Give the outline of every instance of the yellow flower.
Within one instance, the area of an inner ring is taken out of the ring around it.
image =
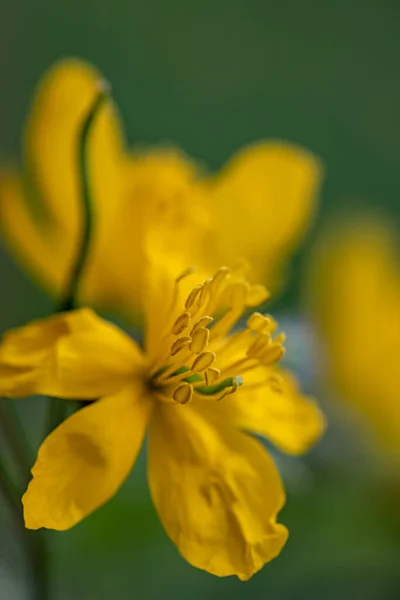
[[[348,223],[338,222],[316,248],[310,280],[309,294],[317,327],[325,345],[328,375],[343,399],[363,417],[366,425],[382,447],[395,455],[400,456],[400,372],[398,362],[398,350],[400,346],[400,274],[396,250],[395,234],[391,227],[379,219],[359,218]]]
[[[247,147],[231,159],[218,175],[207,176],[180,152],[172,149],[156,150],[146,153],[126,152],[118,115],[112,103],[108,102],[97,119],[91,134],[90,159],[90,180],[94,205],[95,231],[81,292],[81,301],[99,306],[117,308],[129,314],[138,306],[144,273],[148,262],[161,260],[172,274],[184,269],[187,264],[194,264],[207,275],[221,264],[233,264],[238,257],[252,261],[254,281],[274,282],[279,269],[300,241],[313,214],[321,173],[319,162],[309,152],[281,141],[260,142]],[[46,75],[38,88],[26,128],[24,142],[24,179],[12,170],[0,174],[0,228],[11,249],[36,279],[58,296],[63,292],[76,251],[81,223],[79,181],[76,156],[77,136],[80,124],[98,92],[97,83],[101,75],[89,65],[79,60],[69,60],[56,64]]]
[[[252,431],[269,438],[285,451],[295,453],[303,451],[319,437],[323,428],[323,419],[314,401],[300,395],[292,378],[274,366],[283,354],[283,334],[275,334],[276,324],[272,317],[253,312],[242,331],[231,332],[246,308],[266,299],[268,294],[263,286],[251,286],[236,272],[221,267],[214,276],[193,287],[183,303],[180,287],[189,272],[185,273],[171,286],[162,274],[152,280],[145,293],[146,335],[143,349],[115,326],[101,319],[87,308],[50,317],[7,334],[0,348],[0,394],[16,397],[39,393],[69,399],[97,400],[69,417],[44,440],[32,471],[33,478],[23,499],[26,526],[33,529],[44,527],[61,530],[70,528],[114,495],[132,469],[148,427],[148,479],[153,501],[166,531],[186,560],[195,566],[220,576],[235,575],[246,580],[279,553],[287,538],[287,529],[277,522],[277,514],[284,502],[284,491],[272,459],[263,446],[243,431]]]

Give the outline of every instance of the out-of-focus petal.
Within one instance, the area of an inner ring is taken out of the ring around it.
[[[252,275],[256,281],[267,281],[270,286],[277,274],[276,271],[287,259],[302,239],[309,225],[314,213],[321,177],[321,165],[315,156],[303,149],[288,143],[271,141],[256,143],[238,152],[226,165],[219,174],[205,182],[205,194],[207,195],[212,227],[208,247],[208,260],[214,266],[224,264],[234,264],[238,257],[247,258],[251,263],[253,268]]]
[[[43,236],[53,255],[57,257],[57,273],[53,270],[54,258],[50,257],[46,261],[28,257],[28,268],[35,271],[37,279],[52,287],[54,292],[59,295],[63,292],[79,247],[82,219],[82,205],[78,153],[79,137],[84,119],[99,92],[100,73],[91,65],[76,59],[68,59],[60,62],[50,69],[39,83],[26,127],[24,145],[26,179],[24,202],[28,204],[25,220],[32,219],[31,230],[38,229],[38,235]],[[86,297],[99,304],[105,287],[100,264],[105,252],[104,246],[124,189],[123,173],[125,166],[122,138],[117,114],[112,102],[108,101],[101,109],[92,127],[89,151],[89,176],[95,224],[83,290]],[[0,205],[9,204],[6,221],[0,223],[14,249],[15,243],[11,238],[19,226],[18,221],[22,200],[11,203],[0,186]],[[40,245],[34,242],[30,253],[41,255]],[[19,257],[25,262],[27,253],[20,252]],[[10,225],[11,218],[15,220],[16,224]]]
[[[400,407],[399,403],[400,373],[398,366],[398,349],[400,345],[400,271],[396,254],[396,236],[392,226],[378,218],[358,217],[357,221],[337,221],[316,246],[313,254],[308,281],[308,301],[324,345],[326,363],[330,378],[345,401],[356,408],[360,414],[364,415],[370,428],[380,438],[382,445],[400,454]]]
[[[32,204],[28,202],[26,191],[20,178],[14,172],[8,171],[0,174],[0,229],[2,234],[13,253],[35,279],[49,291],[55,287],[61,290],[65,277],[65,265],[68,261],[68,250],[65,237],[57,237],[54,231],[45,225]]]

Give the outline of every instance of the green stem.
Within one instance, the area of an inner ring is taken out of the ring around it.
[[[17,487],[14,483],[6,465],[0,457],[0,488],[13,513],[14,517],[18,517],[18,522],[20,522],[20,517],[21,513],[20,506],[20,495],[19,491]]]
[[[34,461],[26,436],[12,401],[7,399],[0,399],[0,421],[3,432],[12,453],[20,471],[23,483],[26,485],[30,478],[30,470]]]
[[[22,539],[29,562],[33,582],[34,596],[34,600],[49,600],[49,589],[48,552],[44,537],[42,532],[26,530],[24,526],[21,498],[21,494],[14,482],[4,461],[0,457],[0,488],[11,511],[18,532]]]
[[[56,312],[63,312],[73,310],[76,306],[78,288],[88,259],[93,228],[92,196],[89,173],[89,144],[93,126],[101,108],[108,97],[108,83],[99,80],[98,93],[92,105],[84,118],[78,138],[77,156],[82,210],[82,234],[75,261],[72,267],[69,279],[64,296],[59,305]],[[64,401],[57,398],[50,398],[46,428],[46,434],[52,431],[65,419],[67,407]]]
[[[94,102],[84,119],[78,141],[78,154],[77,158],[81,193],[81,199],[83,211],[83,218],[82,235],[80,245],[78,249],[75,262],[71,270],[70,276],[65,295],[58,308],[57,312],[73,310],[76,306],[76,301],[78,288],[88,257],[93,225],[92,196],[89,175],[89,142],[93,124],[103,104],[108,97],[108,86],[103,82],[99,82],[99,90]]]

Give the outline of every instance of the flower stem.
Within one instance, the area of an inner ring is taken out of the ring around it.
[[[72,310],[76,307],[78,287],[88,259],[93,228],[93,207],[89,173],[89,143],[93,125],[109,93],[109,86],[107,82],[99,81],[97,94],[92,105],[83,120],[78,138],[77,159],[80,187],[83,223],[81,240],[77,251],[76,258],[71,270],[65,293],[58,306],[56,312],[63,312]],[[66,415],[66,402],[57,398],[49,398],[49,406],[46,427],[46,435],[56,428],[64,419]]]
[[[18,532],[21,537],[29,562],[33,582],[34,596],[34,600],[49,600],[48,551],[46,541],[42,532],[36,531],[25,530],[23,518],[21,499],[21,494],[14,482],[4,461],[0,457],[0,488],[8,504]]]
[[[26,485],[30,478],[30,470],[34,461],[32,456],[32,452],[30,448],[24,431],[12,401],[8,399],[0,399],[0,423],[5,437],[20,471],[22,482]]]
[[[97,95],[90,109],[84,118],[78,140],[78,147],[77,158],[81,196],[81,202],[83,210],[83,220],[82,235],[80,245],[78,249],[75,262],[72,267],[69,280],[64,297],[61,301],[59,306],[57,312],[69,311],[74,309],[76,305],[78,286],[88,258],[90,244],[93,226],[93,214],[91,197],[92,197],[90,184],[89,171],[89,143],[93,125],[103,104],[108,97],[109,87],[107,83],[100,81]]]

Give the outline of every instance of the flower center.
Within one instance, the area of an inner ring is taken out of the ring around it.
[[[236,330],[237,325],[247,308],[256,306],[269,299],[269,293],[263,285],[251,285],[237,271],[222,266],[213,276],[191,290],[179,312],[179,282],[193,271],[189,270],[176,279],[174,295],[165,334],[161,334],[162,341],[160,353],[151,364],[149,382],[153,395],[161,402],[185,404],[195,396],[199,398],[219,400],[237,391],[244,382],[242,375],[261,366],[269,367],[280,360],[284,353],[285,335],[281,333],[273,337],[277,324],[271,316],[255,312],[249,316],[243,329]],[[276,376],[272,380],[276,386]]]

